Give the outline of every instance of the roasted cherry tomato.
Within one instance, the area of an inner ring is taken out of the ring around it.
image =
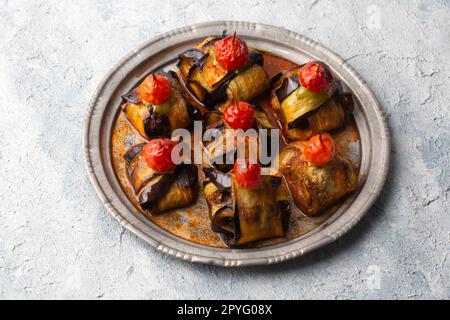
[[[325,133],[314,136],[309,140],[304,148],[303,152],[306,159],[312,164],[318,166],[324,165],[331,161],[334,157],[336,148],[333,140],[329,134]]]
[[[159,75],[151,74],[153,75],[148,76],[144,81],[139,87],[137,91],[141,99],[151,104],[155,105],[159,105],[167,101],[171,95],[172,91],[172,87],[169,81],[166,77]]]
[[[320,62],[314,61],[308,63],[301,68],[299,72],[299,78],[302,86],[311,91],[317,93],[322,92],[329,89],[333,82],[333,77],[327,66],[326,66]]]
[[[234,175],[237,183],[243,188],[254,189],[259,187],[262,182],[261,167],[259,164],[252,164],[247,160],[243,159],[239,159],[235,162],[234,169]]]
[[[249,56],[249,51],[246,42],[242,40],[235,36],[229,36],[215,43],[216,54],[215,56],[218,63],[224,68],[228,71],[233,71],[238,69],[244,65],[247,61]]]
[[[227,124],[231,127],[235,129],[239,129],[246,130],[252,127],[254,122],[254,110],[252,106],[248,103],[242,101],[231,104],[227,107],[223,113],[223,117]]]
[[[169,139],[165,138],[151,140],[144,148],[143,151],[143,155],[146,162],[149,167],[161,173],[170,171],[174,169],[175,165],[172,159],[172,151],[176,144],[175,142]]]

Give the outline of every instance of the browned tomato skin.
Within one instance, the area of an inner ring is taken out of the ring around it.
[[[311,91],[317,93],[322,92],[330,88],[333,82],[333,77],[327,66],[320,62],[315,61],[311,61],[302,67],[299,72],[299,78],[302,86]]]
[[[150,74],[144,81],[136,90],[140,98],[145,101],[151,104],[156,105],[162,104],[168,100],[173,90],[171,85],[169,81],[166,77],[160,75]]]
[[[334,157],[336,149],[335,144],[331,136],[327,133],[323,133],[312,137],[308,142],[305,147],[303,151],[305,157],[312,165],[321,166],[326,164],[331,161]]]
[[[233,36],[229,36],[215,43],[216,51],[216,59],[219,64],[228,71],[232,71],[237,70],[245,64],[248,60],[249,54],[249,50],[247,45],[245,41],[237,37]]]
[[[176,144],[175,142],[165,138],[151,140],[144,148],[143,151],[144,158],[148,166],[158,172],[162,173],[171,171],[175,168],[175,164],[172,160],[172,152]]]
[[[225,110],[223,116],[224,119],[229,126],[234,129],[239,129],[246,130],[252,127],[254,122],[254,110],[252,106],[248,103],[242,101],[229,105]]]
[[[242,159],[238,159],[235,163],[234,168],[234,175],[237,183],[243,188],[250,189],[254,189],[259,187],[262,183],[261,166],[258,164],[253,164],[246,160]]]

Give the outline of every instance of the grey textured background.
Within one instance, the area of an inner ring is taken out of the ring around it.
[[[450,147],[450,3],[446,1],[360,1],[356,3],[319,0],[299,1],[153,1],[30,1],[0,0],[0,298],[338,298],[450,298],[450,219],[449,215],[450,165],[449,157]],[[188,24],[221,19],[254,21],[282,26],[315,39],[349,60],[367,81],[381,101],[390,125],[393,145],[390,175],[382,196],[364,220],[344,238],[320,251],[281,265],[231,270],[187,263],[160,254],[119,226],[102,207],[85,174],[82,151],[82,123],[88,100],[107,71],[124,55],[154,35]]]

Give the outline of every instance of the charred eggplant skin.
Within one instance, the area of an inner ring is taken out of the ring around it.
[[[333,160],[329,163],[323,166],[313,166],[308,163],[304,157],[303,150],[305,142],[296,141],[285,147],[280,153],[280,172],[284,175],[292,195],[294,202],[298,208],[308,216],[315,216],[320,214],[326,209],[342,200],[356,190],[358,185],[358,171],[355,165],[349,160],[340,154],[336,154]]]
[[[170,137],[171,133],[171,126],[170,121],[167,115],[161,115],[155,112],[152,105],[148,105],[147,107],[149,114],[144,120],[144,128],[146,136],[151,139],[162,137]]]
[[[142,101],[141,100],[137,92],[133,90],[125,95],[122,96],[122,98],[125,103],[138,104]]]
[[[126,173],[129,181],[135,192],[135,194],[139,194],[142,189],[154,178],[159,174],[156,171],[148,167],[142,155],[145,144],[140,144],[130,148],[124,156],[126,163]]]
[[[297,73],[290,77],[286,77],[282,82],[281,86],[276,90],[275,89],[275,93],[277,97],[280,102],[284,101],[288,96],[301,86],[299,78]],[[279,73],[278,79],[281,78],[282,74],[283,73]]]
[[[204,168],[203,170],[207,179],[208,179],[217,186],[220,191],[227,190],[225,189],[230,189],[232,186],[231,176],[228,174],[223,173],[219,171],[215,170],[211,168]]]
[[[262,186],[255,190],[245,189],[241,188],[234,181],[232,173],[225,173],[210,169],[203,169],[206,177],[204,184],[204,193],[209,207],[212,230],[220,234],[223,240],[228,246],[233,247],[241,246],[259,240],[283,236],[287,229],[290,212],[290,205],[289,201],[285,196],[278,197],[278,191],[282,183],[281,177],[264,177]],[[283,191],[284,195],[287,193]]]
[[[173,183],[175,178],[173,174],[165,174],[159,176],[148,184],[139,195],[139,203],[142,209],[154,214],[160,212],[155,212],[155,205],[162,195],[167,193]]]
[[[254,50],[250,51],[248,62],[242,68],[237,71],[227,71],[221,68],[217,63],[215,59],[215,52],[214,43],[225,36],[210,36],[204,40],[194,48],[188,50],[179,55],[178,64],[180,72],[180,78],[188,92],[207,109],[213,109],[219,104],[224,102],[228,99],[230,94],[236,94],[236,92],[229,92],[230,84],[237,81],[236,79],[247,70],[255,66],[259,67],[258,72],[253,72],[250,76],[257,85],[252,86],[245,95],[248,100],[253,98],[260,94],[269,88],[270,82],[266,73],[262,69],[264,62],[263,55],[259,52]],[[239,87],[235,83],[233,87]]]
[[[198,170],[196,166],[195,165],[185,164],[181,164],[176,167],[173,173],[176,178],[178,185],[183,188],[189,188],[193,189],[197,187],[198,181]]]
[[[148,167],[143,156],[143,149],[145,143],[131,147],[125,154],[124,158],[126,162],[125,170],[129,181],[134,190],[136,196],[142,209],[152,214],[159,214],[171,210],[187,206],[193,203],[196,196],[198,180],[198,169],[193,165],[178,165],[173,172],[160,173]]]
[[[125,160],[127,165],[129,165],[132,160],[142,151],[146,144],[145,143],[141,143],[141,144],[136,145],[127,150],[127,151],[124,155],[124,160]]]
[[[235,223],[234,204],[232,195],[231,176],[227,174],[207,168],[203,168],[206,178],[203,183],[203,190],[209,210],[209,215],[211,222],[211,227],[212,231],[221,234],[222,239],[226,242],[231,241],[235,233]]]
[[[157,192],[161,195],[152,203],[152,214],[158,214],[187,206],[193,203],[196,197],[198,178],[198,169],[193,165],[180,165],[175,168],[174,172],[166,175],[172,175],[173,181],[166,191],[161,190]]]

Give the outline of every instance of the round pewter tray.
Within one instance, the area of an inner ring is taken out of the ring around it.
[[[389,160],[389,133],[379,103],[365,82],[350,65],[334,53],[312,40],[288,30],[263,24],[244,22],[219,21],[194,25],[170,31],[154,38],[141,47],[133,51],[113,68],[105,78],[94,95],[87,110],[84,129],[84,152],[87,171],[99,197],[106,208],[123,226],[134,233],[159,250],[171,255],[188,261],[225,266],[239,266],[277,263],[297,257],[334,241],[353,227],[371,207],[381,191],[387,175]],[[222,34],[224,29],[231,33],[235,31],[246,39],[250,46],[264,50],[299,64],[311,59],[321,60],[327,63],[348,90],[352,92],[357,103],[354,115],[359,130],[361,150],[361,169],[360,187],[358,193],[349,199],[335,215],[316,229],[302,237],[267,247],[250,249],[238,249],[218,248],[197,244],[180,238],[164,230],[142,216],[127,197],[114,173],[111,156],[111,135],[113,126],[119,111],[120,96],[132,88],[143,75],[172,61],[183,51],[193,46],[208,35]]]

